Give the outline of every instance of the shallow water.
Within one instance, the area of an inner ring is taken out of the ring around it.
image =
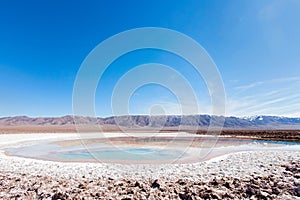
[[[153,148],[122,148],[120,149],[99,149],[83,150],[79,150],[64,152],[58,154],[57,158],[65,160],[82,160],[80,159],[87,160],[93,159],[106,160],[161,160],[173,160],[183,156],[185,155],[181,151],[171,150],[160,150]]]
[[[219,137],[199,137],[195,138],[191,137],[161,137],[132,137],[96,138],[90,138],[67,140],[58,139],[54,141],[39,141],[18,147],[5,149],[7,155],[23,157],[44,160],[68,162],[100,162],[127,163],[131,164],[136,163],[186,163],[203,161],[211,158],[233,152],[244,151],[253,151],[265,149],[266,150],[274,148],[279,149],[283,147],[288,147],[300,144],[298,143],[254,140]]]

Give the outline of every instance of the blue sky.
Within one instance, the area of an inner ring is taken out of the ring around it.
[[[142,27],[162,27],[172,29],[183,33],[191,37],[204,47],[216,64],[222,76],[227,96],[226,115],[244,116],[265,114],[270,115],[300,116],[300,24],[300,0],[257,0],[241,1],[237,0],[223,1],[212,0],[200,1],[45,1],[13,1],[5,0],[0,3],[0,95],[1,100],[0,109],[0,116],[26,115],[31,116],[57,116],[72,114],[72,99],[73,85],[78,71],[83,61],[90,51],[107,38],[125,30]],[[161,63],[171,66],[182,74],[190,83],[196,92],[200,107],[201,113],[211,113],[211,107],[210,96],[203,80],[195,75],[191,66],[181,59],[169,53],[155,50],[144,50],[130,53],[117,59],[107,70],[101,80],[95,96],[95,109],[98,116],[112,116],[111,105],[112,90],[122,75],[137,65],[152,62]],[[155,111],[158,105],[165,109],[164,113],[171,114],[177,114],[181,111],[175,95],[166,88],[151,84],[140,88],[134,92],[128,104],[130,114],[148,114]]]

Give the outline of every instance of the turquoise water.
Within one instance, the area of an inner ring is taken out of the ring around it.
[[[284,141],[278,141],[264,140],[253,140],[254,142],[261,143],[275,144],[284,145],[299,145],[300,143],[298,142]]]
[[[12,148],[8,148],[4,150],[10,155],[45,160],[69,162],[97,162],[101,161],[105,162],[138,163],[145,161],[146,163],[155,162],[168,162],[180,159],[185,160],[195,159],[198,155],[203,156],[201,150],[205,150],[205,147],[200,147],[196,146],[187,151],[184,147],[182,149],[181,146],[165,148],[162,142],[173,141],[168,138],[158,137],[160,138],[140,139],[135,139],[130,146],[130,141],[123,141],[124,138],[117,138],[118,142],[122,141],[119,146],[114,146],[104,142],[92,139],[87,141],[87,144],[85,145],[79,143],[80,139],[70,144],[47,141],[39,141],[38,143]],[[211,157],[227,153],[241,151],[265,150],[274,148],[277,150],[283,147],[300,147],[299,143],[257,140],[251,140],[227,138],[219,138],[217,144],[213,146],[213,150]],[[175,141],[178,143],[189,144],[183,142],[186,139]],[[209,144],[212,139],[208,137],[205,141]],[[88,141],[93,141],[91,144]]]
[[[158,147],[125,147],[119,148],[102,144],[96,144],[84,146],[80,145],[68,146],[62,146],[51,143],[45,142],[43,143],[15,148],[8,148],[4,150],[11,155],[29,158],[39,159],[44,160],[48,160],[70,162],[96,162],[100,160],[107,161],[166,161],[175,160],[182,157],[186,157],[186,153],[183,153],[183,150],[175,149],[162,149]]]
[[[57,158],[65,160],[88,160],[92,159],[109,160],[173,160],[180,157],[185,156],[183,155],[185,154],[180,151],[172,150],[162,150],[151,148],[123,148],[119,149],[104,149],[106,150],[100,149],[91,149],[90,151],[86,150],[82,150],[76,151],[60,152],[57,156]]]

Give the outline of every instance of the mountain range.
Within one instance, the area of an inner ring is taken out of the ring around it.
[[[68,115],[67,116],[57,117],[37,117],[35,118],[24,116],[6,117],[0,118],[0,127],[7,126],[64,126],[68,125],[72,126],[76,125],[98,125],[102,126],[111,125],[116,125],[129,128],[174,127],[184,126],[187,127],[194,127],[207,128],[212,120],[227,129],[300,129],[300,118],[293,118],[273,116],[267,116],[237,117],[228,117],[204,115],[187,115],[181,116],[177,115],[157,116],[137,115],[119,116],[103,118],[97,117],[98,118]]]

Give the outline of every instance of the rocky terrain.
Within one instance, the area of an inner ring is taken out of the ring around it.
[[[226,129],[221,131],[220,135],[227,136],[249,138],[253,138],[261,140],[270,140],[289,141],[300,142],[300,131],[298,130],[226,130]],[[206,134],[206,132],[202,130],[194,131],[194,133],[200,134]]]
[[[83,176],[79,179],[67,179],[44,175],[34,175],[23,173],[20,174],[11,172],[0,172],[0,195],[1,199],[91,199],[159,199],[180,199],[184,200],[193,199],[284,199],[293,199],[300,198],[300,159],[278,166],[283,169],[281,174],[272,174],[260,175],[253,173],[241,178],[226,176],[216,176],[206,181],[200,180],[178,179],[175,181],[160,179],[136,180],[131,178],[125,178],[117,179],[108,177],[98,178],[87,178]],[[266,166],[261,169],[265,170]]]
[[[226,155],[202,162],[183,164],[135,164],[93,163],[58,162],[30,159],[6,155],[3,150],[6,146],[22,144],[21,141],[32,139],[44,140],[59,137],[70,138],[70,134],[2,134],[0,144],[0,199],[108,199],[183,199],[187,200],[192,199],[300,199],[300,145],[291,145],[272,150],[240,152]]]
[[[141,165],[104,163],[70,163],[46,161],[7,156],[2,153],[0,155],[0,199],[125,199],[239,199],[300,199],[300,152],[299,145],[288,147],[276,150],[271,150],[234,153],[207,161],[188,164],[167,164],[157,165],[145,164]]]

